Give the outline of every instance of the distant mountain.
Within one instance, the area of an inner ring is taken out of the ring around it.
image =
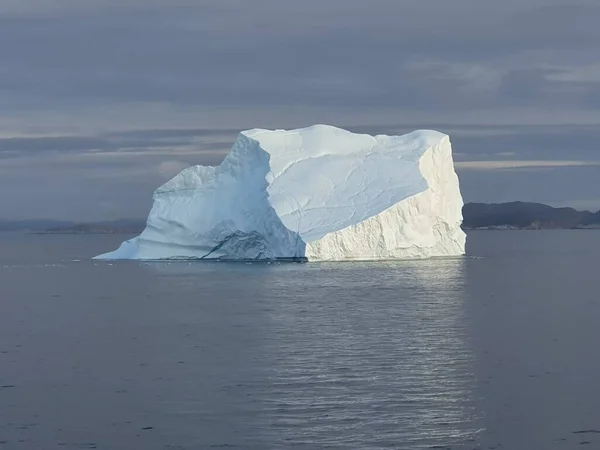
[[[43,232],[57,234],[61,233],[70,234],[139,234],[145,227],[145,220],[129,219],[118,219],[120,220],[95,222],[87,223],[75,223],[65,227],[53,227],[45,230]]]
[[[463,209],[463,229],[600,229],[600,212],[579,211],[572,208],[555,208],[541,203],[512,202],[508,203],[467,203]],[[79,223],[71,221],[49,220],[0,220],[0,231],[26,231],[40,233],[63,234],[139,234],[145,227],[145,220],[137,219],[125,219],[85,223]]]
[[[19,220],[14,220],[0,219],[0,231],[43,231],[52,228],[66,228],[74,225],[74,222],[70,221],[52,220],[37,219]]]
[[[463,209],[463,228],[468,229],[573,229],[600,228],[600,212],[579,211],[569,207],[557,208],[538,203],[512,202],[508,203],[489,204],[479,203],[467,203]]]
[[[71,221],[47,220],[40,219],[26,220],[4,220],[0,219],[0,231],[25,231],[37,233],[64,234],[118,234],[122,233],[127,234],[132,234],[139,233],[145,228],[145,220],[133,219],[122,219],[111,221],[104,221],[85,223],[79,223]]]

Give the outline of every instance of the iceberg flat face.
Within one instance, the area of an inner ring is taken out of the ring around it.
[[[184,170],[155,191],[153,206],[148,218],[146,228],[139,237],[125,242],[116,251],[98,256],[97,259],[264,259],[295,258],[321,261],[332,260],[369,260],[464,255],[466,237],[461,228],[463,203],[453,163],[449,137],[436,131],[420,130],[401,136],[355,134],[336,127],[316,125],[305,129],[275,131],[255,129],[242,132],[228,155],[218,167],[195,166]]]

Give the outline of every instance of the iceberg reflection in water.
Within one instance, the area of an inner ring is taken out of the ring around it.
[[[145,268],[191,294],[195,292],[207,326],[213,331],[211,342],[222,341],[224,310],[234,316],[235,327],[243,331],[236,353],[237,359],[217,368],[212,387],[203,378],[204,388],[218,393],[225,381],[227,395],[218,401],[226,403],[235,397],[239,409],[229,411],[228,422],[250,420],[252,440],[275,446],[293,443],[304,449],[326,444],[343,448],[368,448],[382,446],[411,449],[443,445],[473,445],[478,433],[478,421],[473,391],[476,384],[473,372],[474,356],[469,342],[464,306],[465,258],[409,261],[298,264],[174,263],[144,263]],[[234,376],[249,365],[258,369],[251,378]],[[219,292],[219,297],[208,297],[205,292]],[[240,401],[238,396],[250,396],[251,402]]]

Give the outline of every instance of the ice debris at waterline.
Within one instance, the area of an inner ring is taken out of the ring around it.
[[[345,260],[372,260],[464,255],[466,237],[461,228],[463,202],[454,168],[449,137],[436,131],[421,130],[398,136],[355,134],[333,126],[317,125],[307,128],[287,131],[256,129],[241,132],[230,152],[218,167],[198,166],[187,168],[156,190],[153,197],[154,203],[141,236],[124,242],[116,251],[98,256],[97,259],[279,259],[306,259],[310,261]]]

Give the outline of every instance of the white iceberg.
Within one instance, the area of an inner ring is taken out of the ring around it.
[[[293,258],[313,261],[398,259],[464,255],[466,237],[461,228],[463,202],[454,168],[449,137],[436,131],[422,130],[399,136],[356,134],[333,126],[317,125],[305,129],[275,131],[256,129],[241,132],[230,152],[218,167],[198,166],[187,168],[155,191],[153,206],[141,235],[125,242],[115,251],[101,255],[97,259],[280,259]]]

